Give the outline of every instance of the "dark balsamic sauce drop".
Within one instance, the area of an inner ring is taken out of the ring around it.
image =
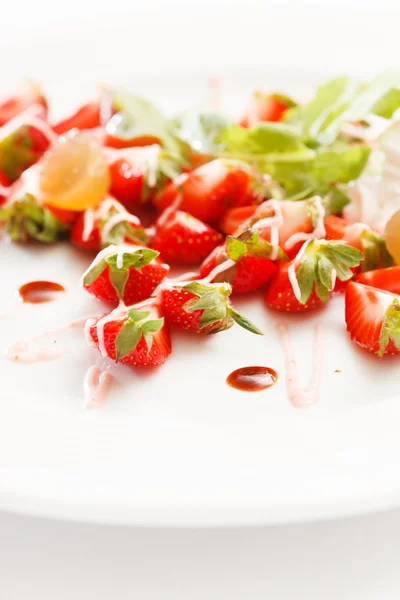
[[[243,391],[247,391],[251,392],[260,391],[270,387],[275,384],[278,378],[276,371],[271,368],[254,366],[240,368],[234,371],[227,377],[226,381],[230,386]]]

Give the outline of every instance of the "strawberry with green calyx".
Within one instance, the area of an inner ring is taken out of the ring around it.
[[[278,122],[282,120],[286,111],[296,105],[293,100],[286,96],[281,94],[267,94],[256,90],[251,96],[248,108],[246,113],[239,123],[243,127],[250,127],[255,124],[261,122]]]
[[[93,322],[89,330],[90,342],[98,348],[106,356],[120,363],[133,366],[157,366],[163,364],[171,352],[171,341],[168,327],[164,320],[162,308],[150,300],[148,305],[142,306],[139,311],[133,306],[118,312],[115,316],[111,313]],[[102,342],[100,342],[99,329],[102,333]]]
[[[334,215],[331,215],[325,218],[326,239],[341,240],[346,241],[348,244],[357,248],[363,253],[364,259],[360,266],[360,271],[362,272],[389,267],[393,264],[393,259],[387,250],[385,240],[379,234],[375,232],[367,225],[363,223],[351,223],[345,219]]]
[[[217,224],[219,220],[227,209],[234,206],[242,206],[251,204],[254,199],[252,181],[252,175],[247,164],[239,161],[216,159],[190,172],[180,183],[170,183],[154,198],[154,203],[159,210],[164,210],[174,203],[181,194],[179,208],[206,223],[213,225]]]
[[[346,289],[345,304],[345,314],[347,329],[352,340],[367,351],[374,353],[381,357],[400,353],[400,296],[371,287],[360,283],[350,282]]]
[[[19,125],[16,129],[0,140],[0,169],[9,183],[15,182],[25,170],[35,164],[48,148],[50,144],[49,138],[45,136],[43,132],[31,125]]]
[[[122,300],[126,305],[130,305],[150,297],[159,284],[163,281],[169,271],[169,266],[161,262],[158,257],[159,253],[148,248],[126,244],[118,246],[111,246],[101,251],[83,276],[82,284],[85,289],[99,299],[115,306]]]
[[[252,333],[263,335],[260,330],[244,317],[235,311],[228,300],[232,292],[232,287],[228,283],[215,284],[205,283],[198,280],[182,286],[174,285],[162,290],[162,298],[166,319],[170,322],[187,331],[206,334],[215,333],[231,328],[235,322]]]
[[[27,193],[18,198],[12,198],[0,208],[0,222],[4,222],[4,229],[6,233],[13,241],[24,242],[33,239],[45,243],[51,243],[63,238],[69,230],[72,221],[76,215],[71,211],[63,211],[46,206],[40,205],[32,194]]]
[[[265,299],[268,307],[289,312],[305,311],[316,307],[326,302],[331,291],[335,288],[336,278],[343,282],[353,278],[352,268],[359,266],[363,258],[362,253],[357,249],[341,241],[311,240],[304,244],[298,256],[290,263],[280,263],[278,273],[273,277],[267,290]]]
[[[227,261],[227,268],[222,270],[213,277],[212,282],[227,282],[231,284],[234,293],[245,293],[253,291],[268,282],[276,272],[276,267],[272,260],[286,257],[281,249],[275,248],[268,242],[262,238],[257,230],[249,229],[237,237],[228,236],[224,245],[215,249],[201,266],[200,273],[201,278],[208,277],[213,270]]]
[[[142,245],[148,244],[148,237],[138,217],[127,212],[125,208],[112,197],[108,197],[94,208],[90,207],[80,214],[77,219],[71,232],[71,241],[78,247],[90,252],[98,252],[103,248],[111,244],[116,245],[126,242]]]
[[[191,264],[200,264],[223,240],[223,236],[217,231],[210,226],[193,217],[189,214],[182,211],[174,211],[163,221],[156,223],[156,232],[151,242],[152,247],[160,252],[162,256],[168,263]]]

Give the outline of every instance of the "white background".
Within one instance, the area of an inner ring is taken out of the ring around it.
[[[136,597],[141,600],[254,599],[270,597],[277,600],[337,600],[343,598],[370,600],[396,600],[400,593],[400,571],[398,564],[400,545],[400,509],[382,514],[330,522],[268,528],[233,530],[154,530],[104,527],[57,522],[0,514],[0,595],[8,600],[114,599]],[[271,2],[275,7],[272,19],[257,19],[261,0],[219,2],[208,0],[168,3],[175,7],[161,41],[157,19],[157,2],[86,2],[71,0],[63,6],[58,3],[40,0],[33,2],[7,2],[7,10],[2,12],[0,29],[21,39],[21,51],[23,55],[23,30],[84,18],[95,28],[97,20],[112,15],[114,25],[118,13],[147,12],[157,32],[146,58],[161,68],[190,55],[195,68],[200,68],[214,50],[216,68],[249,66],[242,60],[240,27],[253,30],[253,65],[288,68],[295,66],[330,72],[347,70],[363,72],[398,65],[400,9],[396,9],[397,2],[364,0],[355,2],[340,0],[297,2]],[[132,39],[146,37],[147,31],[138,31],[132,19],[131,24]],[[130,59],[139,71],[144,68],[143,57],[134,54]],[[99,51],[105,57],[107,40],[100,38]],[[7,69],[7,59],[3,54],[2,62]],[[199,25],[208,23],[206,30]]]

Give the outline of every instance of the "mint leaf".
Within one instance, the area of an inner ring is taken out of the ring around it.
[[[181,140],[185,142],[196,152],[207,154],[215,154],[220,148],[216,140],[223,130],[227,128],[230,123],[227,118],[219,114],[211,112],[199,112],[191,110],[183,113],[176,118],[174,122],[174,129],[176,134]]]
[[[371,112],[383,118],[390,119],[393,115],[400,107],[400,89],[394,88],[396,89],[392,89],[377,102],[373,107]]]
[[[343,151],[325,150],[318,152],[311,166],[311,174],[317,181],[329,183],[348,183],[358,178],[367,164],[371,149],[365,146],[359,146],[349,147],[345,145]]]

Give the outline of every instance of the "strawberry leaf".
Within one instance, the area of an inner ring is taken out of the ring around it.
[[[111,270],[124,270],[131,267],[139,271],[144,266],[148,264],[159,255],[159,252],[146,248],[142,248],[138,250],[126,251],[123,252],[122,261],[122,266],[117,266],[118,256],[118,252],[110,255],[105,259]]]
[[[96,263],[96,259],[94,266],[88,269],[83,278],[83,286],[90,286],[93,282],[97,280],[106,267],[106,263],[104,259]]]
[[[259,335],[263,335],[263,332],[259,329],[250,321],[245,317],[239,313],[230,306],[228,310],[229,314],[235,322],[243,328],[255,334]]]
[[[126,222],[122,222],[113,227],[106,240],[102,238],[102,243],[103,247],[110,245],[118,245],[122,243],[128,239],[134,243],[146,245],[148,242],[148,237],[142,227],[138,228],[134,227],[130,224]]]
[[[306,303],[315,287],[316,294],[323,303],[328,299],[329,293],[333,288],[335,271],[338,278],[342,281],[346,281],[352,277],[353,273],[350,268],[359,266],[363,258],[362,252],[342,241],[311,240],[308,244],[302,257],[301,262],[296,271],[296,276],[301,293],[300,300],[302,304]]]
[[[361,234],[360,238],[364,256],[364,260],[361,266],[363,272],[391,266],[393,263],[393,259],[387,250],[385,240],[376,233],[369,229],[365,229]]]
[[[164,323],[164,318],[160,318],[158,319],[151,320],[145,321],[145,322],[142,327],[143,331],[148,331],[146,332],[154,333],[160,330],[162,327]]]
[[[137,325],[134,321],[128,319],[122,327],[119,332],[117,336],[115,341],[116,355],[116,362],[117,362],[126,355],[130,353],[137,345],[142,335],[141,329]]]
[[[398,299],[396,298],[386,312],[382,326],[380,335],[378,356],[382,357],[390,340],[392,341],[397,349],[400,349],[400,305]]]
[[[110,281],[117,293],[119,299],[122,299],[125,287],[129,274],[127,269],[117,270],[111,270],[110,268],[108,276]]]
[[[190,313],[199,310],[203,311],[199,321],[201,328],[212,325],[220,321],[222,323],[219,331],[226,329],[232,325],[228,312],[229,297],[231,293],[232,289],[230,285],[225,283],[219,284],[210,284],[206,285],[198,282],[192,282],[181,288],[195,294],[195,297],[187,301],[182,307],[184,311]]]
[[[135,322],[137,322],[141,321],[145,319],[150,315],[150,311],[139,311],[133,308],[132,308],[128,310],[128,314],[131,320]]]
[[[237,237],[227,236],[225,246],[225,250],[228,257],[237,263],[244,255],[248,254],[262,258],[270,258],[273,253],[274,249],[273,245],[262,238],[257,230],[249,228]],[[279,248],[277,258],[285,259],[287,260],[286,254]]]

